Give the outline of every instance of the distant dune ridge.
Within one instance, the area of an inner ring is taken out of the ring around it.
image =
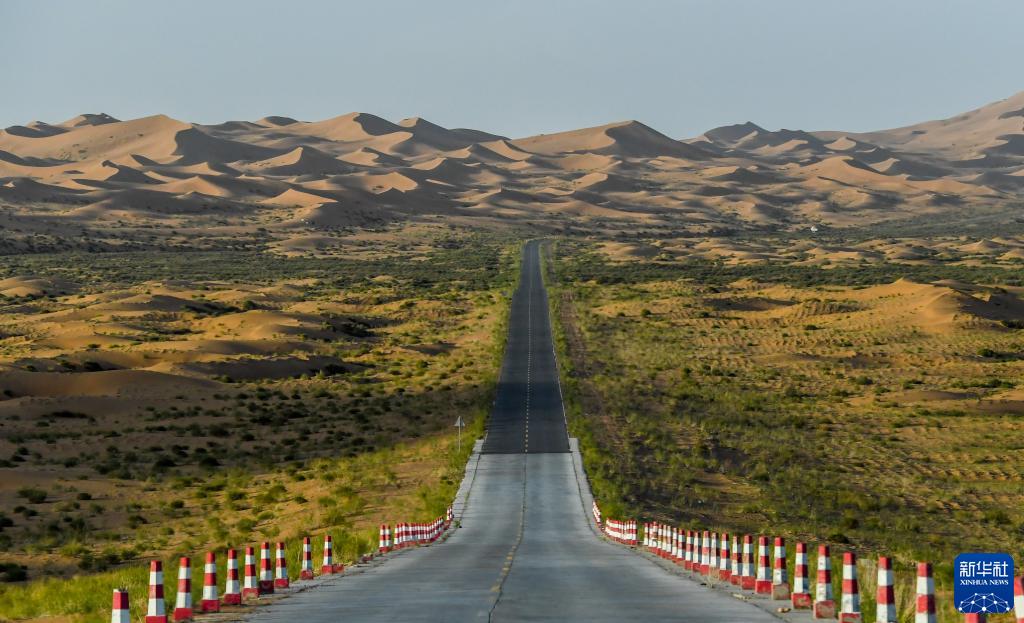
[[[997,208],[1019,200],[1024,190],[1024,97],[1023,93],[952,118],[876,132],[769,130],[750,122],[714,128],[693,139],[675,140],[636,120],[516,139],[470,129],[449,129],[418,117],[394,122],[360,111],[310,123],[282,116],[209,125],[192,124],[161,115],[122,121],[106,114],[83,114],[59,123],[36,121],[0,130],[0,200],[15,207],[42,204],[67,205],[61,223],[131,217],[136,220],[287,209],[316,209],[315,214],[286,213],[269,220],[275,228],[325,230],[363,223],[375,213],[384,221],[428,214],[441,214],[484,221],[566,219],[589,224],[635,223],[697,229],[746,228],[802,229],[814,224],[841,227],[974,208]]]

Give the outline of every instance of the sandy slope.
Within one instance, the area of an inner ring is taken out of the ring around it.
[[[367,113],[351,113],[312,123],[280,116],[202,126],[159,115],[124,122],[102,114],[85,114],[57,124],[34,122],[0,131],[0,201],[14,207],[9,228],[0,239],[7,248],[16,248],[17,230],[65,238],[70,227],[110,227],[110,223],[134,222],[163,232],[167,226],[232,227],[231,236],[243,231],[272,231],[291,249],[323,247],[310,242],[327,230],[432,215],[458,216],[489,226],[495,219],[533,224],[570,221],[581,227],[601,229],[609,218],[617,228],[658,226],[676,231],[720,229],[805,229],[811,226],[847,227],[944,213],[968,220],[976,213],[992,213],[1018,200],[1024,188],[1024,93],[948,120],[865,134],[766,129],[751,122],[713,129],[690,141],[674,140],[635,120],[513,140],[476,130],[445,128],[420,117],[393,122]]]

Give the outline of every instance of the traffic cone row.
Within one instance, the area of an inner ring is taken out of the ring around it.
[[[451,525],[451,515],[450,511],[443,517],[439,517],[430,523],[409,523],[401,522],[396,524],[393,533],[393,539],[388,538],[389,548],[397,550],[417,545],[429,544],[440,538]],[[390,527],[388,531],[390,536]]]
[[[628,545],[637,545],[637,525],[635,521],[631,520],[624,521],[609,519],[604,522],[603,531],[612,539],[618,542]]]
[[[818,545],[815,592],[811,592],[807,543],[795,543],[795,562],[792,586],[789,581],[785,538],[775,536],[769,556],[769,537],[758,536],[757,561],[755,567],[752,535],[733,535],[677,528],[658,522],[644,522],[642,537],[636,542],[655,555],[671,560],[691,572],[768,596],[774,600],[789,600],[795,609],[810,609],[814,619],[837,619],[841,623],[860,623],[862,616],[856,553],[847,551],[843,555],[841,593],[837,610],[832,588],[831,550],[828,545]],[[892,558],[883,556],[878,559],[877,575],[876,618],[877,623],[895,623],[899,621],[895,603]],[[934,582],[931,563],[921,562],[917,568],[917,593],[914,623],[936,623]],[[1014,579],[1014,614],[1016,623],[1024,623],[1024,576]],[[986,621],[986,613],[964,615],[967,623],[980,623]],[[619,524],[609,521],[610,536],[617,540]]]
[[[227,551],[226,576],[223,595],[218,595],[216,555],[212,552],[206,554],[203,570],[203,589],[198,611],[204,613],[219,612],[222,605],[240,605],[244,598],[255,598],[261,595],[273,593],[275,588],[288,588],[290,584],[284,542],[276,543],[276,562],[272,570],[270,559],[270,544],[265,542],[261,544],[260,562],[258,572],[254,547],[245,547],[244,578],[239,577],[238,553],[234,548]],[[192,570],[190,557],[181,557],[179,563],[178,581],[174,607],[170,619],[177,622],[192,620],[196,612],[192,597]],[[168,623],[169,619],[166,608],[162,562],[154,559],[150,565],[148,604],[144,623]],[[126,589],[118,588],[113,591],[111,623],[126,623],[130,620],[128,613],[128,594]],[[321,570],[323,574],[343,572],[343,565],[334,563],[331,535],[326,535],[324,542],[324,565]],[[307,536],[303,541],[300,579],[313,579],[313,572],[310,540]]]
[[[244,576],[239,578],[238,555],[236,549],[228,549],[227,555],[225,589],[222,596],[218,597],[216,558],[213,552],[207,553],[204,566],[202,599],[199,608],[200,613],[218,612],[221,605],[240,605],[245,598],[255,598],[290,586],[284,542],[277,542],[275,561],[272,566],[269,542],[262,542],[260,549],[260,556],[258,569],[253,546],[245,547]],[[449,506],[444,515],[429,523],[400,523],[393,534],[389,525],[381,525],[380,552],[436,541],[452,524],[454,517],[453,508]],[[168,623],[165,600],[162,561],[152,561],[150,567],[149,591],[145,623]],[[183,556],[179,562],[178,585],[172,617],[174,621],[191,621],[194,615],[191,581],[191,559]],[[129,622],[127,589],[114,589],[111,622],[116,623]],[[334,574],[343,572],[345,566],[334,562],[332,537],[324,535],[322,574]],[[304,537],[301,556],[299,580],[308,580],[314,577],[310,537]],[[631,534],[634,544],[637,535],[636,522],[624,522],[623,533],[627,540]],[[595,504],[594,508],[597,518],[600,512]]]

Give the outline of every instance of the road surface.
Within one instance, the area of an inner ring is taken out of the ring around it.
[[[261,623],[361,621],[375,622],[548,621],[570,622],[683,621],[714,623],[778,621],[771,614],[671,573],[655,563],[623,547],[599,539],[592,530],[568,442],[551,341],[546,295],[540,275],[539,244],[531,241],[524,250],[520,285],[513,297],[508,346],[487,437],[483,443],[461,515],[461,525],[446,542],[393,554],[257,611],[249,620]]]

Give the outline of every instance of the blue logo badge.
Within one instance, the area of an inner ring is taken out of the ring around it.
[[[1001,553],[964,553],[956,557],[954,565],[954,600],[957,610],[961,613],[1005,613],[1012,610],[1014,601],[1013,585],[1014,569],[1013,559],[1010,555]]]

